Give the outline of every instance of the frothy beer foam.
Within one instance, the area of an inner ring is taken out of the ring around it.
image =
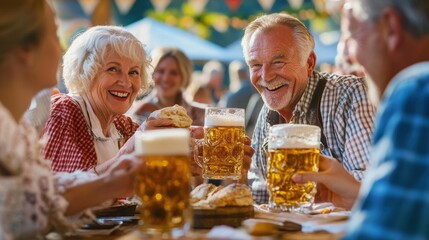
[[[320,148],[320,141],[321,131],[318,126],[302,124],[279,124],[271,127],[270,130],[269,137],[268,148],[272,149],[279,148],[287,149],[294,148]]]
[[[205,126],[223,126],[244,127],[245,124],[244,119],[244,118],[239,116],[233,115],[206,115],[205,118]]]
[[[163,129],[159,130],[149,130],[142,132],[136,132],[135,137],[135,150],[137,155],[144,156],[150,155],[163,156],[167,155],[171,156],[176,155],[189,155],[189,147],[190,135],[189,130],[183,129]]]

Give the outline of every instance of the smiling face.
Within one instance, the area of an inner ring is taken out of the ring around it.
[[[155,84],[155,88],[157,89],[157,93],[159,98],[169,100],[174,100],[181,91],[182,83],[182,75],[180,71],[178,63],[176,59],[172,57],[166,57],[161,60],[155,68],[153,75],[153,80]]]
[[[113,117],[117,115],[124,114],[131,106],[140,88],[140,70],[140,62],[134,61],[120,56],[112,51],[105,58],[103,66],[101,67],[92,84],[88,96],[89,100],[94,111],[99,119],[101,115],[105,117]]]
[[[295,39],[292,28],[281,25],[277,25],[264,31],[258,29],[251,37],[249,43],[249,55],[248,62],[250,69],[252,83],[258,91],[269,108],[277,111],[282,110],[292,111],[304,92],[308,82],[308,78],[313,71],[315,59],[314,53],[311,53],[308,59],[303,60]]]

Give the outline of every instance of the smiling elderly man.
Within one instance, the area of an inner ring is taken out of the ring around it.
[[[260,204],[268,202],[268,194],[265,182],[267,165],[264,149],[270,126],[281,123],[297,123],[317,125],[322,128],[322,153],[337,159],[357,180],[361,180],[368,165],[368,156],[373,130],[373,125],[375,108],[369,100],[365,79],[352,76],[343,76],[315,71],[316,61],[314,50],[314,39],[304,24],[297,19],[287,14],[276,13],[259,17],[247,26],[242,42],[245,58],[250,70],[252,83],[261,95],[264,101],[264,105],[260,113],[253,136],[252,145],[256,152],[253,157],[248,176],[255,202]]]

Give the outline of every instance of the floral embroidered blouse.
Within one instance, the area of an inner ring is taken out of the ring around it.
[[[69,203],[64,199],[60,193],[67,187],[76,183],[76,175],[71,174],[54,176],[51,171],[47,161],[43,159],[40,153],[40,147],[39,138],[35,129],[28,122],[22,121],[18,123],[13,119],[9,111],[0,103],[0,131],[1,135],[0,140],[0,239],[4,240],[15,239],[41,239],[44,233],[54,227],[63,231],[73,229],[73,225],[65,218],[64,213]],[[82,178],[92,178],[87,175]]]

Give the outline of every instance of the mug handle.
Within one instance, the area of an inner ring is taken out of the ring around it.
[[[202,168],[203,150],[204,142],[204,138],[200,139],[193,139],[194,144],[193,145],[193,158],[196,164],[201,168]]]

